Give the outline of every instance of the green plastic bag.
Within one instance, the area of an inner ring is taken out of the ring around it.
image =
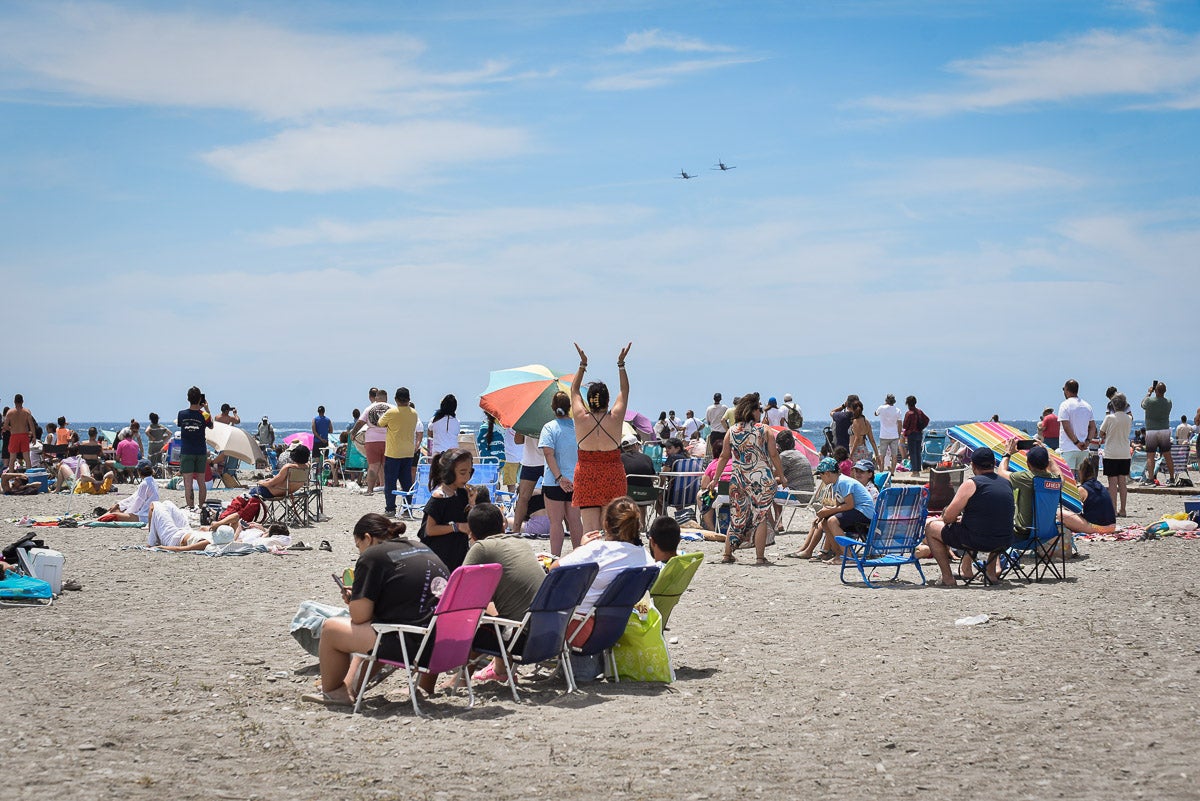
[[[657,609],[650,607],[644,618],[635,610],[631,614],[624,633],[611,650],[620,680],[671,683],[676,679],[662,632],[662,618]]]

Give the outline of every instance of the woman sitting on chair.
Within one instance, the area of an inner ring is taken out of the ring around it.
[[[427,546],[399,536],[405,532],[405,523],[391,520],[378,513],[369,513],[360,518],[353,530],[354,543],[360,554],[355,566],[353,585],[342,589],[342,596],[349,609],[349,617],[329,618],[322,627],[319,642],[321,689],[316,693],[304,695],[301,700],[322,704],[349,706],[353,704],[354,679],[351,654],[368,653],[375,647],[376,634],[372,622],[423,625],[431,619],[449,574],[447,568]],[[402,660],[403,654],[398,634],[387,634],[379,644],[378,657],[388,660]],[[420,686],[428,693],[435,686],[436,674],[422,675]],[[422,637],[405,634],[409,654],[415,654]]]

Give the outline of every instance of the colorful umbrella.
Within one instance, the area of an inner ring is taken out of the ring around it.
[[[632,410],[628,410],[625,415],[625,422],[638,431],[647,435],[654,435],[653,423],[648,417],[643,414]]]
[[[569,392],[574,374],[559,375],[542,365],[534,364],[491,372],[488,386],[479,399],[479,406],[503,425],[527,436],[539,436],[543,424],[555,418],[549,402],[557,391]]]
[[[796,431],[783,426],[769,426],[769,428],[777,433],[784,431],[788,431],[792,434],[795,441],[795,449],[803,454],[814,469],[821,459],[819,452],[811,441]]]
[[[314,435],[310,432],[298,432],[289,435],[284,438],[284,443],[289,445],[298,440],[308,447],[311,452],[313,445],[313,439]]]
[[[1006,441],[1014,438],[1023,439],[1029,438],[1028,433],[1007,424],[988,421],[951,427],[947,432],[947,436],[973,450],[983,447],[989,448],[995,452],[998,459],[1003,455]],[[1056,451],[1049,450],[1050,457],[1058,472],[1064,477],[1063,486],[1063,504],[1077,512],[1082,511],[1082,494],[1071,469]],[[1010,460],[1010,464],[1018,470],[1029,470],[1025,452],[1017,452]]]

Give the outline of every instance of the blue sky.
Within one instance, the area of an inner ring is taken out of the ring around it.
[[[1111,383],[1139,396],[1154,378],[1167,381],[1179,412],[1200,405],[1195,367],[1195,283],[1200,251],[1200,10],[1191,2],[464,2],[440,4],[300,1],[252,3],[4,3],[0,15],[0,249],[10,333],[0,394],[23,393],[38,416],[104,419],[174,412],[191,383],[255,416],[306,417],[320,402],[343,418],[370,385],[409,386],[424,413],[449,391],[470,408],[492,369],[536,362],[573,370],[575,339],[590,352],[593,376],[615,382],[615,354],[630,338],[634,409],[703,409],[713,392],[792,393],[811,416],[846,395],[916,394],[933,417],[1028,418],[1061,398],[1061,381],[1076,376],[1094,404]]]

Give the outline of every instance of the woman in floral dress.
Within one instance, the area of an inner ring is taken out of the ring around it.
[[[726,434],[715,474],[720,476],[728,461],[733,461],[730,486],[731,520],[723,563],[737,563],[734,552],[753,536],[757,565],[774,564],[764,557],[770,522],[769,515],[777,486],[786,487],[786,481],[773,432],[760,421],[763,410],[758,393],[751,393],[740,398],[734,409],[734,424]]]

